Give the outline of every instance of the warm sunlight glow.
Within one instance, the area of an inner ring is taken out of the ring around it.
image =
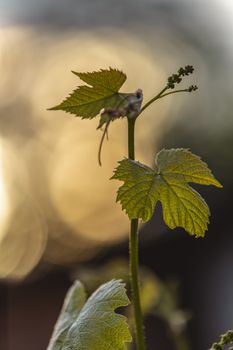
[[[165,85],[168,73],[180,65],[179,57],[174,58],[174,49],[178,56],[182,50],[182,45],[163,36],[163,43],[166,47],[166,56],[159,48],[160,39],[153,37],[154,51],[133,32],[107,28],[92,30],[70,30],[63,33],[54,31],[33,31],[28,26],[0,28],[0,66],[2,73],[0,84],[1,106],[1,129],[7,144],[5,175],[12,207],[8,229],[6,235],[7,201],[2,167],[0,171],[1,218],[0,249],[0,277],[15,278],[23,278],[34,268],[41,259],[57,264],[76,263],[89,259],[102,247],[127,238],[129,225],[126,214],[121,211],[120,205],[115,203],[116,191],[119,185],[118,181],[109,181],[118,160],[127,156],[127,127],[125,119],[113,122],[109,130],[109,140],[104,143],[102,157],[103,167],[99,167],[97,157],[98,147],[102,133],[97,129],[98,119],[84,121],[62,112],[46,110],[60,102],[73,88],[82,83],[71,71],[90,71],[111,67],[123,70],[128,78],[122,89],[123,92],[135,92],[139,87],[143,90],[145,101],[149,99]],[[151,107],[138,121],[136,131],[137,144],[136,151],[137,159],[152,166],[162,131],[169,117],[169,129],[173,123],[171,109],[172,97]],[[184,62],[192,62],[199,59],[194,50],[186,47],[186,54],[192,56]],[[182,103],[183,99],[177,99],[178,103]],[[165,57],[161,61],[161,53]]]
[[[4,173],[3,160],[3,146],[0,140],[0,243],[1,241],[1,240],[4,236],[5,235],[9,217],[9,202],[6,190],[5,183]]]

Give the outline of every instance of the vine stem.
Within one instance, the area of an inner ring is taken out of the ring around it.
[[[138,219],[132,219],[131,222],[130,238],[129,243],[130,265],[130,275],[133,303],[135,319],[136,333],[136,338],[137,350],[146,350],[144,334],[144,330],[142,313],[141,306],[140,296],[139,279],[139,270],[138,247]],[[128,118],[128,158],[134,160],[135,158],[134,133],[135,128],[135,124],[136,118]]]
[[[130,276],[132,295],[134,311],[136,331],[136,340],[137,350],[146,350],[145,340],[144,333],[143,318],[142,314],[140,297],[139,278],[139,269],[138,246],[138,219],[132,219],[131,224],[129,244],[130,266]],[[135,161],[135,144],[134,140],[135,132],[135,122],[139,115],[155,101],[168,95],[180,92],[189,92],[189,89],[184,89],[166,92],[169,88],[168,86],[161,90],[158,94],[146,103],[136,115],[132,118],[128,117],[128,158]]]

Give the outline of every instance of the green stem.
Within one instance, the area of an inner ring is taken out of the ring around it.
[[[135,144],[134,140],[135,128],[135,118],[128,118],[128,158],[134,160],[135,160]]]
[[[146,350],[145,344],[144,333],[143,320],[141,306],[140,298],[139,279],[138,246],[138,219],[132,219],[131,222],[130,240],[129,244],[130,262],[130,275],[133,303],[135,319],[136,333],[136,338],[137,350]],[[135,159],[134,134],[135,124],[136,118],[132,119],[128,118],[128,157],[133,160]]]
[[[137,117],[148,107],[154,102],[159,99],[172,94],[183,92],[190,92],[189,89],[183,89],[167,92],[169,93],[164,93],[165,91],[169,89],[170,88],[166,86],[163,90],[161,90],[159,94],[158,94],[146,103],[141,109],[137,116]]]
[[[166,86],[163,90],[159,91],[161,92],[159,93],[145,104],[141,109],[137,116],[137,117],[150,105],[158,99],[164,96],[161,95],[165,92],[165,91],[169,89],[170,88]]]
[[[162,95],[163,96],[158,97],[160,98],[173,94],[183,92],[190,92],[189,89],[182,89],[178,90],[172,91]]]
[[[129,245],[130,257],[130,275],[133,303],[135,319],[136,331],[136,338],[137,350],[146,350],[144,335],[143,319],[142,314],[140,298],[139,280],[138,243],[138,219],[132,219],[131,222],[130,241]],[[150,100],[142,107],[140,112],[133,118],[128,118],[128,158],[134,160],[135,158],[135,148],[134,137],[135,123],[138,116],[148,107],[155,101],[163,97],[174,93],[183,92],[188,92],[188,89],[178,90],[173,91],[165,93],[169,88],[167,85],[163,90]]]

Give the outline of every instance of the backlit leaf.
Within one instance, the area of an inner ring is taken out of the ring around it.
[[[117,93],[126,80],[126,75],[119,70],[110,68],[109,70],[101,70],[96,72],[82,73],[72,72],[89,85],[80,86],[75,90],[60,104],[50,109],[51,110],[62,110],[83,118],[93,118],[98,115],[103,108],[119,108],[129,94],[121,93]]]
[[[130,219],[136,218],[140,218],[145,222],[150,220],[156,205],[159,200],[162,204],[164,221],[170,228],[181,227],[185,229],[189,234],[197,236],[204,236],[209,220],[210,211],[206,203],[199,193],[187,184],[191,182],[206,185],[213,185],[217,187],[222,187],[220,183],[216,180],[206,164],[197,156],[185,149],[172,149],[170,150],[163,150],[158,153],[156,158],[154,170],[138,162],[127,159],[122,160],[116,170],[112,178],[124,181],[124,184],[119,188],[116,201],[120,201],[123,209],[125,209]]]
[[[51,340],[48,350],[107,350],[111,349],[118,350],[127,350],[125,342],[131,342],[131,338],[125,316],[113,312],[115,309],[122,306],[126,306],[130,303],[126,293],[124,284],[119,280],[113,280],[99,287],[85,303],[85,295],[83,287],[80,282],[76,282],[68,294],[63,309],[55,327],[54,333]]]
[[[86,300],[86,294],[83,285],[77,280],[69,290],[67,294],[59,317],[56,323],[53,334],[48,347],[47,350],[62,350],[67,336],[68,331],[78,316]]]

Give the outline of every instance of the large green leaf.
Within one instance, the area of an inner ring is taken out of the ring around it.
[[[119,188],[116,201],[120,201],[123,209],[125,209],[130,219],[137,218],[141,218],[144,222],[148,221],[151,217],[158,201],[162,202],[164,222],[171,228],[182,227],[191,235],[200,236],[204,236],[209,220],[210,211],[206,203],[199,193],[187,184],[190,182],[207,185],[213,185],[217,187],[222,187],[220,183],[216,180],[206,164],[197,156],[185,149],[173,149],[169,150],[163,150],[158,153],[155,161],[156,165],[154,170],[138,162],[127,159],[122,160],[116,170],[112,178],[124,181],[124,184]]]
[[[63,110],[70,113],[83,118],[93,118],[98,115],[103,108],[118,108],[124,101],[128,95],[123,93],[118,93],[119,90],[124,83],[126,79],[126,75],[122,72],[118,70],[110,68],[109,70],[102,70],[95,72],[86,73],[82,73],[72,72],[76,75],[82,80],[90,86],[84,85],[80,86],[69,95],[62,103],[57,106],[49,109],[51,110]]]
[[[67,295],[63,309],[55,327],[54,332],[47,350],[106,350],[112,349],[117,350],[126,350],[126,342],[131,342],[131,336],[124,316],[114,312],[115,309],[122,306],[126,306],[130,303],[126,293],[124,284],[119,280],[113,280],[99,287],[85,303],[85,293],[83,287],[80,282],[76,282]]]

